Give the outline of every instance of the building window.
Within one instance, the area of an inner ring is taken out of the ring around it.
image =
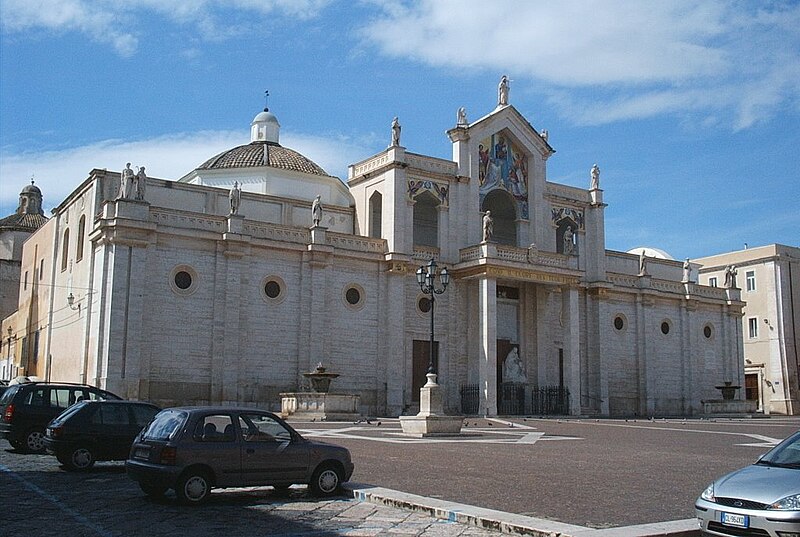
[[[426,313],[430,312],[431,308],[431,302],[430,298],[424,296],[420,297],[417,303],[418,305],[418,310],[422,313]]]
[[[665,321],[662,322],[660,327],[661,333],[665,335],[669,334],[671,327],[669,322],[665,320]]]
[[[751,292],[756,290],[756,282],[755,271],[746,271],[746,291]]]
[[[615,329],[619,331],[623,330],[625,327],[625,318],[621,315],[617,315],[614,319],[613,324]]]
[[[76,262],[80,261],[83,256],[84,243],[85,225],[85,214],[80,217],[78,228],[77,246],[76,251]]]
[[[40,261],[40,265],[38,279],[42,281],[44,269],[44,259],[41,259]]]
[[[28,282],[28,276],[29,272],[25,270],[24,277],[23,290],[27,290]]]
[[[708,324],[704,326],[703,330],[703,334],[706,339],[711,339],[713,335],[713,330],[712,326]]]
[[[261,290],[262,298],[269,303],[278,303],[284,301],[286,294],[286,284],[279,276],[271,275],[264,278],[261,283]]]
[[[352,309],[361,309],[364,304],[364,295],[365,297],[364,289],[360,286],[356,284],[349,284],[344,290],[343,297],[347,306]]]
[[[717,277],[710,277],[708,281],[708,285],[712,287],[716,287],[718,286],[717,281],[718,283]]]
[[[755,316],[748,319],[748,334],[750,339],[754,339],[758,337],[758,320]]]
[[[369,229],[369,236],[373,238],[382,238],[382,196],[378,191],[372,194],[369,200],[369,212],[370,216]]]
[[[187,265],[178,265],[172,269],[170,280],[170,285],[172,289],[176,294],[185,295],[189,295],[195,292],[197,289],[199,278],[197,273],[194,269]]]
[[[62,253],[61,267],[61,271],[65,271],[67,268],[69,249],[69,229],[65,229],[63,236]]]
[[[439,247],[438,234],[439,200],[427,190],[415,198],[415,203],[413,209],[413,244],[421,246]]]

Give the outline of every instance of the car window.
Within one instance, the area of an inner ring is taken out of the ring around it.
[[[71,406],[54,419],[54,421],[58,421],[62,422],[66,420],[70,417],[75,414],[82,409],[85,405],[80,403]]]
[[[123,404],[109,404],[107,405],[100,405],[99,407],[92,417],[91,422],[95,424],[112,425],[129,425],[130,421],[127,406]]]
[[[235,433],[233,421],[230,415],[224,414],[213,415],[205,416],[198,421],[194,430],[193,437],[196,441],[209,442],[229,442],[235,440]]]
[[[50,389],[42,387],[31,389],[25,397],[22,404],[38,407],[43,407],[49,405],[49,397],[46,393]]]
[[[180,430],[183,426],[186,420],[188,415],[185,411],[171,410],[163,410],[158,414],[146,429],[142,438],[157,440],[168,440],[174,437]]]
[[[148,424],[154,417],[159,411],[158,409],[150,406],[144,405],[132,405],[132,409],[134,417],[135,424],[142,427]]]
[[[280,423],[275,420],[272,416],[252,413],[240,415],[240,424],[243,434],[244,440],[249,442],[266,441],[291,441],[291,433]]]
[[[0,399],[0,405],[5,405],[13,399],[18,390],[17,386],[12,386],[7,389]]]
[[[73,389],[67,388],[62,388],[50,387],[50,406],[65,409],[75,403],[75,393]]]

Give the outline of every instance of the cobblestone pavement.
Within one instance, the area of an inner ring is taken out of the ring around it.
[[[157,501],[146,497],[127,476],[122,462],[99,463],[88,473],[73,473],[62,470],[53,456],[16,453],[5,441],[0,441],[0,537],[31,537],[61,535],[72,537],[162,537],[236,535],[282,537],[295,536],[367,536],[382,535],[438,537],[496,537],[499,533],[396,508],[365,503],[344,496],[321,500],[308,495],[304,487],[293,487],[288,495],[278,495],[268,487],[216,490],[206,505],[199,507],[187,507],[176,504],[173,494]]]

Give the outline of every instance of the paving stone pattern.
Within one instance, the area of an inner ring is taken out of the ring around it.
[[[366,537],[380,535],[438,537],[490,537],[499,533],[396,508],[360,502],[344,496],[322,500],[310,496],[303,487],[294,487],[288,495],[278,495],[268,487],[244,488],[215,491],[207,504],[200,507],[179,506],[171,494],[161,500],[148,499],[126,475],[123,463],[99,463],[88,473],[69,473],[60,468],[54,457],[16,453],[4,440],[0,443],[0,537],[68,535],[72,537],[163,537],[237,535],[280,537],[299,536],[319,537],[332,536]]]

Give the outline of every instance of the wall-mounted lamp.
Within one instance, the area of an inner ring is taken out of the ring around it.
[[[81,308],[81,306],[79,302],[76,307],[75,302],[75,298],[74,296],[71,292],[67,297],[68,306],[73,310],[76,310],[80,312]]]

